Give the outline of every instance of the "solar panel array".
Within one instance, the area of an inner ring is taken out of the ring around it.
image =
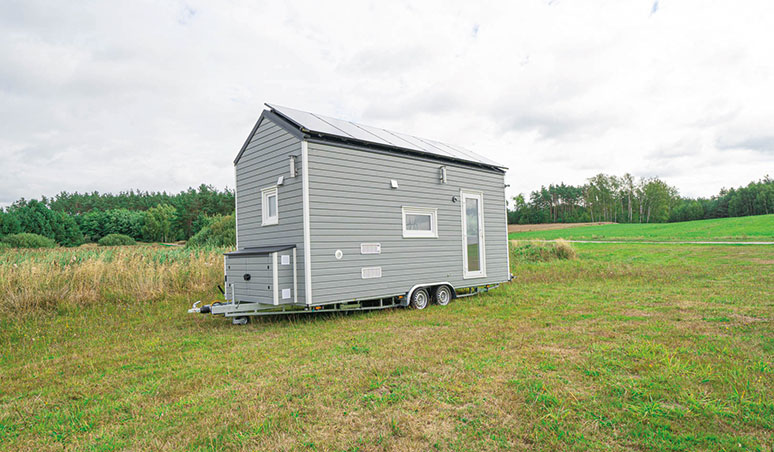
[[[348,121],[270,104],[265,104],[275,113],[289,120],[297,126],[310,132],[397,148],[468,162],[472,162],[505,169],[504,166],[466,149],[432,140],[417,137],[370,126],[363,125]]]

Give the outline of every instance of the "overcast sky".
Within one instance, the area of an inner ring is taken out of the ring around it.
[[[130,189],[177,191],[206,182],[220,188],[234,186],[232,161],[260,113],[265,101],[461,145],[508,166],[509,196],[552,183],[580,184],[598,172],[661,177],[688,196],[706,196],[774,173],[774,2],[584,1],[454,2],[446,1],[310,2],[49,2],[0,0],[0,204],[67,191],[113,192]]]

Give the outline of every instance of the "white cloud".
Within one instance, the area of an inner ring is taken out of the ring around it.
[[[0,136],[0,203],[66,191],[115,191],[131,188],[176,191],[205,182],[221,187],[234,185],[231,162],[266,101],[464,145],[510,167],[508,181],[512,195],[554,182],[578,183],[598,172],[659,175],[688,195],[712,195],[722,186],[740,185],[774,172],[772,60],[774,9],[770,3],[698,2],[512,2],[455,3],[439,2],[293,2],[235,2],[46,4],[33,1],[5,2],[0,7]]]

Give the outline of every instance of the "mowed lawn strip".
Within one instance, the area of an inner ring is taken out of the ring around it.
[[[756,216],[703,220],[674,223],[646,224],[614,224],[590,226],[582,226],[564,229],[520,232],[509,233],[509,239],[520,240],[527,240],[531,239],[550,240],[561,238],[569,240],[611,240],[634,241],[774,241],[774,215],[762,215]]]
[[[0,450],[423,450],[632,450],[770,450],[774,435],[774,247],[579,244],[577,260],[528,263],[512,260],[516,281],[491,292],[420,311],[396,310],[337,316],[290,317],[232,326],[227,319],[185,314],[191,299],[180,297],[158,301],[111,302],[20,317],[1,318]],[[213,300],[215,293],[198,294]]]

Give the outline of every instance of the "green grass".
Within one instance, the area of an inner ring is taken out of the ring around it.
[[[0,450],[361,450],[772,450],[774,428],[774,247],[580,244],[577,259],[515,264],[516,281],[489,293],[418,311],[404,309],[336,316],[295,317],[260,321],[239,328],[222,318],[185,314],[192,298],[214,299],[214,292],[142,301],[74,306],[23,317],[0,316]]]
[[[616,224],[593,226],[583,226],[564,229],[510,233],[509,238],[518,240],[539,239],[550,240],[560,238],[571,240],[675,241],[774,241],[774,215],[755,216],[694,221],[686,222],[658,224]]]

